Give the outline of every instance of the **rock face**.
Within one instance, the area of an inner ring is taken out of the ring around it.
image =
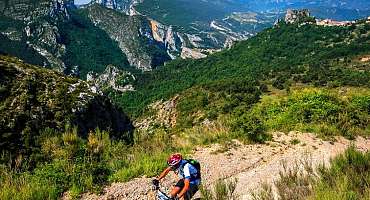
[[[174,31],[172,27],[173,26],[166,26],[154,20],[150,20],[151,29],[154,41],[155,40],[163,44],[165,49],[166,50],[168,55],[173,59],[174,59],[179,56],[184,46],[184,38],[183,40],[184,35],[182,35],[179,33]]]
[[[131,139],[132,124],[126,115],[113,105],[107,97],[102,95],[96,88],[83,81],[70,77],[66,77],[61,74],[54,71],[40,68],[26,64],[14,58],[0,56],[0,148],[15,151],[22,149],[28,142],[32,141],[46,128],[50,128],[62,131],[67,123],[77,127],[81,136],[87,136],[88,132],[98,127],[104,130],[111,130],[112,137],[121,138],[127,140]]]
[[[90,3],[90,4],[97,3],[105,7],[118,10],[123,12],[128,15],[135,15],[136,13],[136,11],[134,9],[134,5],[143,1],[144,0],[92,0]]]
[[[120,70],[116,67],[112,65],[109,65],[102,74],[99,75],[95,73],[89,73],[87,77],[87,81],[92,83],[98,88],[102,90],[108,89],[112,89],[116,91],[123,92],[130,91],[134,91],[134,87],[131,83],[137,79],[129,72],[127,72]]]
[[[177,57],[186,58],[192,58],[196,59],[205,57],[206,55],[201,53],[197,50],[193,50],[194,47],[202,47],[202,45],[198,43],[203,41],[202,39],[192,35],[188,34],[181,33],[174,30],[173,26],[169,25],[165,25],[153,19],[147,17],[138,12],[135,8],[135,6],[143,2],[143,0],[116,0],[117,7],[115,9],[133,17],[139,17],[145,21],[147,21],[141,25],[143,25],[142,30],[146,30],[148,31],[144,34],[148,39],[158,43],[161,49],[166,52],[168,56],[172,59],[179,58]],[[106,5],[105,3],[101,1],[92,1],[92,3],[98,3],[104,7],[111,8],[111,7]],[[148,67],[138,67],[144,69],[148,69]],[[98,20],[101,22],[104,20]],[[124,52],[128,52],[125,49]],[[193,52],[195,53],[188,53]]]
[[[288,9],[285,18],[285,22],[288,23],[295,23],[299,22],[308,17],[310,17],[310,13],[309,10],[305,9],[301,10],[296,10]]]
[[[105,39],[110,40],[122,50],[118,54],[115,49],[115,55],[120,54],[127,62],[123,64],[115,63],[105,63],[121,67],[130,65],[145,71],[151,70],[171,59],[180,57],[184,46],[191,50],[188,37],[173,30],[173,26],[166,26],[137,13],[134,6],[143,0],[94,0],[86,6],[79,10],[75,10],[74,0],[9,0],[0,2],[0,16],[1,20],[0,33],[0,53],[10,54],[26,60],[31,63],[54,69],[62,73],[78,76],[80,70],[84,79],[87,69],[92,69],[101,72],[105,66],[81,66],[79,57],[86,52],[86,49],[91,48],[90,44],[84,44],[79,37],[83,37],[93,27],[106,33]],[[100,55],[88,55],[93,59],[101,59]],[[14,50],[11,46],[20,46],[24,48]],[[80,52],[75,50],[80,45],[84,50]],[[96,60],[91,62],[100,64],[102,60]],[[187,53],[187,57],[192,57],[192,53]],[[99,42],[91,42],[92,46]],[[201,57],[197,53],[196,58]]]
[[[74,24],[75,29],[72,36],[75,42],[79,41],[78,37],[83,37],[86,25],[84,24],[79,24],[78,18],[85,18],[80,14],[87,9],[89,19],[97,26],[97,29],[101,29],[109,35],[110,39],[117,42],[121,50],[123,55],[127,56],[128,64],[144,71],[151,70],[157,66],[161,65],[166,61],[171,59],[166,50],[165,44],[157,41],[153,37],[149,20],[142,16],[129,16],[117,11],[122,6],[130,6],[137,1],[96,0],[80,12],[73,10],[75,8],[73,0],[27,0],[11,1],[10,0],[0,3],[0,17],[4,18],[5,26],[0,27],[0,39],[3,44],[4,40],[19,43],[26,47],[23,51],[28,51],[32,48],[40,57],[45,58],[45,61],[33,62],[34,59],[29,59],[32,63],[55,69],[60,72],[71,74],[79,69],[80,66],[71,64],[66,56],[69,54],[68,44],[71,45],[65,34],[70,32],[64,30],[66,26],[63,24]],[[4,52],[9,53],[9,47],[14,44],[4,45]],[[23,52],[18,54],[10,52],[10,54],[22,57]],[[109,8],[107,9],[97,5],[97,3]]]
[[[152,103],[148,108],[155,114],[145,118],[137,120],[138,121],[134,122],[134,126],[137,128],[138,132],[152,133],[153,132],[152,128],[158,126],[160,126],[168,128],[172,128],[176,126],[177,118],[177,112],[176,107],[178,100],[179,96],[176,96],[171,99],[167,101],[163,101],[163,100]]]
[[[41,17],[49,16],[54,17],[59,17],[63,18],[68,17],[68,13],[67,8],[74,5],[73,0],[7,0],[0,2],[0,14],[14,19],[21,20],[31,21]]]
[[[113,9],[117,9],[117,5],[116,0],[96,0],[92,2],[94,2],[100,4],[105,7]]]
[[[163,44],[155,40],[149,22],[145,17],[139,16],[129,16],[116,11],[104,8],[96,4],[87,7],[88,16],[95,25],[106,31],[113,40],[117,41],[123,53],[125,53],[130,64],[144,71],[148,71],[152,69],[170,59],[166,52]]]
[[[65,70],[65,66],[61,58],[65,52],[65,46],[59,43],[60,37],[58,27],[51,21],[61,21],[70,19],[68,9],[74,7],[73,0],[8,0],[0,4],[0,17],[1,15],[16,21],[17,25],[10,25],[9,28],[14,30],[19,36],[18,38],[12,37],[7,37],[11,40],[20,40],[24,38],[29,46],[35,50],[41,55],[47,59],[48,62],[43,65],[49,65],[61,72]],[[4,32],[0,32],[3,34],[8,35]]]

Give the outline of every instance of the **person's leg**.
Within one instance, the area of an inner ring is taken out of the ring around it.
[[[190,187],[188,192],[186,192],[185,196],[185,200],[190,200],[195,194],[198,190],[198,186],[193,184],[190,184]]]
[[[170,195],[173,199],[174,196],[175,198],[177,194],[180,193],[184,186],[185,186],[184,181],[182,178],[181,181],[180,179],[172,190],[170,194]]]

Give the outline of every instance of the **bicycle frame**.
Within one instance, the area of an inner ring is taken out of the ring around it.
[[[171,198],[169,197],[163,192],[161,190],[157,190],[157,199],[160,200],[171,200]]]
[[[172,198],[171,198],[164,192],[160,190],[160,188],[159,183],[158,185],[154,185],[152,189],[156,191],[156,199],[159,200],[172,200]]]

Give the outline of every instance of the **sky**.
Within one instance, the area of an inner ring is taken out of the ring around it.
[[[75,4],[78,5],[89,3],[91,0],[75,0]]]

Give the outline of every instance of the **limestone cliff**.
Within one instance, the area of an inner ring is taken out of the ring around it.
[[[65,46],[59,42],[60,38],[59,31],[55,23],[57,21],[69,20],[69,15],[68,8],[74,7],[73,0],[8,0],[0,2],[0,16],[13,20],[17,24],[10,24],[7,28],[13,31],[19,35],[19,37],[7,37],[11,40],[24,40],[27,44],[41,55],[46,58],[49,65],[61,72],[65,70],[65,65],[61,58],[64,54],[65,50]],[[7,35],[6,30],[0,32],[0,34]]]
[[[182,47],[183,49],[184,41],[183,36],[179,33],[174,31],[172,27],[173,26],[166,26],[154,20],[150,20],[151,28],[151,32],[152,30],[154,40],[158,42],[163,43],[166,50],[169,56],[173,59],[179,56],[181,52]]]
[[[305,19],[306,18],[310,17],[310,13],[309,10],[305,9],[301,10],[296,10],[288,9],[285,16],[285,22],[288,23],[294,23],[299,22]]]
[[[68,14],[67,7],[74,7],[74,0],[6,0],[0,2],[0,14],[14,19],[20,20],[31,21],[41,17],[49,16],[52,17],[68,18]]]
[[[186,58],[195,58],[195,59],[206,56],[207,54],[197,53],[191,48],[198,47],[202,46],[196,43],[197,42],[192,42],[193,36],[189,34],[185,34],[174,30],[173,26],[169,25],[165,25],[160,22],[143,15],[136,10],[135,6],[143,2],[143,0],[114,0],[115,8],[109,5],[103,0],[93,0],[91,4],[96,3],[108,8],[112,8],[116,10],[127,14],[128,15],[137,17],[141,16],[142,20],[149,21],[150,29],[151,29],[146,35],[149,39],[154,41],[160,44],[161,48],[166,52],[171,59],[174,59],[179,57]],[[195,52],[193,53],[189,53],[190,51]],[[147,29],[148,27],[142,27]],[[147,22],[144,24],[146,26]],[[185,47],[185,52],[183,51]]]
[[[131,16],[109,9],[103,7],[96,4],[94,4],[87,7],[86,10],[88,16],[95,25],[106,31],[113,40],[117,41],[123,53],[125,53],[130,64],[144,71],[152,70],[152,69],[170,59],[167,54],[163,44],[154,39],[150,23],[144,16]]]
[[[91,72],[87,75],[87,81],[92,84],[94,85],[101,90],[113,89],[113,90],[121,92],[131,91],[135,90],[132,84],[132,82],[136,80],[135,76],[128,72],[121,70],[116,67],[112,65],[108,65],[102,74],[99,74]]]
[[[117,5],[116,0],[93,0],[92,3],[96,3],[100,4],[105,7],[112,9],[117,9]]]

